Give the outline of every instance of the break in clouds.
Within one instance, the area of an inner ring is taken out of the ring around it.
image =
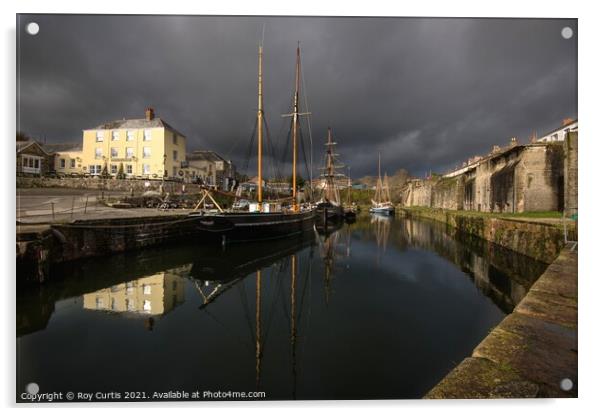
[[[569,19],[322,18],[310,17],[117,16],[20,15],[18,30],[18,129],[47,142],[81,141],[81,131],[110,120],[143,117],[145,107],[152,104],[157,114],[188,137],[188,150],[212,149],[231,159],[240,167],[245,165],[257,104],[257,48],[265,24],[264,52],[265,107],[274,145],[286,140],[287,128],[281,114],[289,111],[293,88],[296,41],[301,42],[304,89],[311,113],[315,164],[319,164],[327,127],[332,125],[342,161],[351,166],[354,177],[375,173],[378,151],[382,153],[383,169],[392,172],[403,167],[415,175],[446,170],[475,154],[486,154],[494,144],[504,144],[515,135],[524,143],[535,130],[540,135],[558,126],[565,117],[577,117],[577,20]],[[41,25],[37,36],[26,35],[24,25],[32,20]],[[562,38],[561,30],[568,25],[576,34],[570,39]]]

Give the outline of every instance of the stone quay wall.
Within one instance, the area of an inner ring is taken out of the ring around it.
[[[505,218],[488,217],[483,215],[466,213],[459,211],[455,211],[439,209],[411,208],[402,208],[402,215],[415,218],[426,218],[444,223],[450,228],[450,232],[456,231],[472,235],[525,255],[542,262],[549,264],[557,257],[564,244],[564,232],[560,227],[550,224]],[[569,238],[573,238],[574,230],[572,228]]]
[[[75,178],[67,177],[61,178],[39,177],[32,177],[18,176],[16,181],[17,193],[19,188],[61,188],[82,189],[98,191],[133,192],[138,194],[149,190],[158,191],[162,185],[165,192],[176,193],[181,193],[183,184],[182,182],[165,180],[165,181],[154,179],[102,179],[99,177],[79,177]],[[186,193],[200,192],[200,186],[195,184],[190,184],[186,183],[185,187]]]
[[[181,242],[198,237],[197,223],[199,219],[183,214],[174,214],[140,218],[117,218],[100,220],[79,220],[64,224],[55,224],[29,232],[23,231],[17,233],[17,266],[21,283],[40,283],[46,280],[50,267],[54,264],[91,257],[111,254],[164,244]]]
[[[516,398],[555,397],[578,397],[577,292],[577,273],[578,253],[565,247],[558,257],[537,280],[523,299],[516,307],[473,351],[471,356],[465,359],[428,393],[424,398],[433,399]]]

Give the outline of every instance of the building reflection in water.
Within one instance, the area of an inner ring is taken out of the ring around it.
[[[456,233],[452,230],[448,230],[444,224],[402,218],[400,226],[395,229],[396,235],[392,237],[393,243],[399,246],[402,250],[408,247],[419,248],[434,252],[456,265],[472,279],[476,287],[484,294],[491,299],[506,313],[510,313],[525,295],[533,283],[543,272],[547,266],[528,257],[473,236]]]
[[[120,313],[125,313],[156,316],[167,313],[185,301],[185,282],[181,275],[186,272],[187,267],[182,267],[125,282],[116,284],[110,287],[84,294],[83,299],[83,309]]]

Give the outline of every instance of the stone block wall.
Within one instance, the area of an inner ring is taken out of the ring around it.
[[[431,207],[437,208],[457,210],[462,208],[463,201],[462,200],[463,191],[461,178],[443,178],[436,181],[432,187],[432,196]]]
[[[562,211],[564,204],[564,153],[562,145],[553,144],[544,146],[529,146],[521,153],[521,160],[516,169],[517,183],[517,193],[520,199],[518,212],[529,211]]]
[[[23,177],[19,176],[16,181],[17,193],[19,188],[65,188],[108,191],[115,191],[141,193],[148,190],[158,191],[162,185],[165,192],[178,193],[182,191],[182,182],[174,181],[170,181],[134,179],[102,179],[98,177],[59,178],[39,177]],[[186,193],[191,193],[200,192],[200,186],[193,184],[185,184]]]
[[[415,206],[456,210],[471,210],[485,212],[493,212],[516,213],[532,211],[563,211],[565,204],[576,204],[577,164],[576,131],[572,140],[567,141],[563,149],[563,144],[553,143],[541,143],[525,145],[513,145],[503,151],[493,154],[474,166],[464,170],[456,176],[425,180],[411,180],[402,192],[403,205],[409,207]]]
[[[432,191],[431,189],[432,185],[431,181],[424,180],[426,181],[409,181],[406,186],[402,192],[402,203],[406,206],[431,206],[431,195]]]
[[[578,210],[578,132],[569,132],[566,136],[564,144],[565,159],[564,174],[564,206],[566,214],[569,216],[576,214]]]

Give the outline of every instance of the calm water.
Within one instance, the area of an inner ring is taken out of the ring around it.
[[[313,234],[294,240],[221,248],[198,245],[157,249],[92,260],[54,270],[53,282],[40,289],[20,291],[17,306],[18,395],[30,381],[38,383],[42,392],[136,392],[197,391],[265,391],[267,399],[420,398],[468,354],[523,296],[545,265],[474,239],[448,236],[441,225],[413,220],[366,217],[327,236]]]

